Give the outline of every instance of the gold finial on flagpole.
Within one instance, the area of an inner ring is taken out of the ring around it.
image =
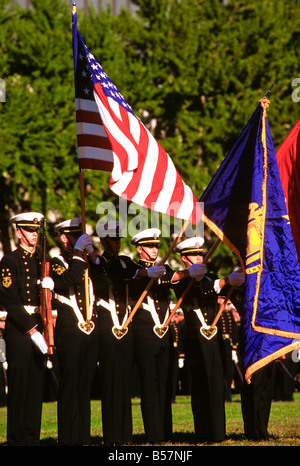
[[[265,113],[266,111],[266,110],[269,106],[270,105],[270,101],[265,97],[264,97],[258,101],[260,102],[262,107],[264,110]]]

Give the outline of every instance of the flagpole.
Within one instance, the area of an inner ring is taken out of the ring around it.
[[[85,202],[84,183],[84,173],[82,169],[80,169],[79,177],[80,179],[80,188],[81,208],[81,214],[82,232],[83,234],[86,233],[86,223],[85,206]]]
[[[214,328],[216,325],[221,315],[224,310],[227,303],[235,287],[233,286],[231,286],[219,310],[217,314],[214,319],[213,323],[211,324],[210,328]]]
[[[84,178],[84,174],[83,169],[80,169],[79,174],[80,193],[81,205],[81,215],[82,233],[85,234],[86,232],[86,226],[85,203],[85,199]],[[85,296],[86,312],[86,327],[89,328],[91,319],[90,299],[89,288],[89,282],[88,267],[84,273]],[[76,14],[77,10],[76,5],[76,0],[72,0],[72,14]],[[87,262],[87,255],[85,250],[84,254],[84,258]]]
[[[263,97],[264,98],[266,98],[270,93],[276,81],[276,79],[275,79],[272,84]]]
[[[82,234],[86,234],[86,225],[85,204],[84,181],[84,173],[82,169],[80,169],[80,175],[79,173],[80,181],[80,186],[81,208],[81,218],[82,230]],[[86,314],[86,320],[89,325],[90,320],[91,320],[89,292],[89,281],[88,268],[87,268],[84,273],[85,294]],[[84,258],[87,262],[87,255],[85,250],[84,253]]]
[[[133,309],[129,315],[125,323],[123,324],[122,329],[127,329],[128,326],[143,300],[152,286],[152,285],[156,280],[155,278],[151,278],[147,285],[145,289],[136,303]],[[189,221],[185,221],[185,222],[181,229],[179,233],[173,242],[167,253],[164,257],[160,263],[160,265],[164,265],[182,237],[185,230],[190,222]]]
[[[178,300],[176,304],[163,327],[167,327],[170,323],[177,310],[181,304],[184,298],[196,280],[192,278],[189,282],[189,283]],[[218,238],[213,245],[204,258],[203,263],[206,264],[212,255],[215,251],[221,241],[219,238]]]

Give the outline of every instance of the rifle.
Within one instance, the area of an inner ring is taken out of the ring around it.
[[[54,340],[54,327],[52,314],[51,291],[48,289],[41,288],[40,293],[40,301],[41,315],[43,323],[44,328],[43,333],[45,340],[48,346],[48,350],[47,354],[51,355],[53,354]],[[42,253],[41,274],[41,282],[45,277],[49,277],[50,266],[50,262],[46,258],[46,247],[47,243],[46,230],[46,220],[44,217],[43,222],[43,226],[41,246]]]

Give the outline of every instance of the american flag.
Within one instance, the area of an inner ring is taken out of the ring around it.
[[[77,21],[76,12],[73,12],[73,39],[75,74],[75,93],[79,168],[105,170],[111,172],[110,187],[114,193],[141,206],[196,223],[201,219],[202,215],[199,201],[194,195],[190,187],[185,184],[178,173],[170,157],[141,122],[92,54],[90,53],[77,29]]]

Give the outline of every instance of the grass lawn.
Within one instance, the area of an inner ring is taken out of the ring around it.
[[[222,443],[212,444],[216,446],[300,446],[300,393],[296,392],[294,396],[295,402],[273,402],[271,412],[269,427],[269,433],[271,437],[268,441],[256,442],[245,439],[244,435],[240,401],[239,395],[234,395],[232,403],[226,403],[226,422],[228,439]],[[173,429],[174,435],[172,441],[165,444],[167,446],[172,446],[176,445],[185,446],[190,446],[195,445],[193,437],[193,422],[189,397],[176,397],[176,403],[172,406],[173,414]],[[49,446],[53,446],[57,445],[57,429],[56,406],[56,402],[44,403],[43,412],[41,437],[42,445]],[[101,403],[97,400],[92,400],[92,420],[91,425],[92,445],[103,445],[102,438],[101,411]],[[142,421],[139,403],[139,399],[132,399],[134,444],[137,445],[145,445],[145,441]],[[6,408],[0,408],[0,446],[4,446],[6,439]]]

